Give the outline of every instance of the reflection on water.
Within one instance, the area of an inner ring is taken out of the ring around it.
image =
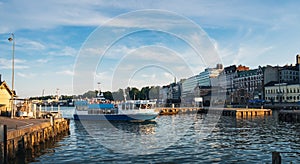
[[[127,163],[164,162],[219,163],[271,163],[271,155],[273,151],[286,152],[281,154],[283,163],[300,163],[299,151],[300,151],[300,123],[292,123],[278,122],[275,116],[271,116],[242,119],[236,119],[232,117],[222,117],[217,124],[210,135],[200,135],[203,133],[202,124],[210,122],[204,121],[205,115],[187,115],[164,116],[156,118],[156,122],[146,123],[123,123],[118,122],[112,123],[86,122],[82,123],[71,120],[71,134],[57,143],[55,147],[46,149],[52,153],[46,153],[35,159],[37,163],[95,163],[104,162]],[[71,117],[73,109],[64,109],[64,116]]]

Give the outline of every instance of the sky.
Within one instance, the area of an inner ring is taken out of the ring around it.
[[[5,81],[11,86],[12,50],[12,43],[7,40],[14,32],[15,50],[15,89],[19,97],[41,96],[44,90],[45,95],[53,95],[57,92],[66,95],[81,94],[85,91],[99,88],[112,91],[129,86],[139,88],[149,85],[165,85],[182,78],[186,78],[199,73],[207,67],[211,67],[220,62],[225,66],[242,64],[254,69],[259,66],[295,64],[295,55],[300,52],[300,15],[298,11],[299,1],[284,0],[280,1],[267,0],[263,1],[255,0],[249,1],[238,0],[234,1],[194,0],[187,1],[181,0],[168,1],[164,0],[156,1],[146,1],[126,0],[122,1],[106,0],[75,1],[67,0],[63,1],[11,0],[0,0],[0,73]]]

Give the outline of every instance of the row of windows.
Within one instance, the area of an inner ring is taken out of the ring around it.
[[[286,74],[294,75],[298,75],[298,71],[283,71],[278,73],[281,75],[283,74],[287,75]]]
[[[247,81],[252,80],[257,81],[255,80],[260,80],[263,78],[260,76],[251,76],[253,77],[240,78],[242,77],[238,78],[237,77],[233,80],[238,81]]]
[[[268,89],[266,90],[266,94],[271,94],[286,93],[300,93],[300,88],[296,88],[298,89],[294,88],[293,89],[291,88],[289,89]]]
[[[283,97],[285,96],[281,97],[277,96],[275,97],[266,97],[266,100],[271,100],[269,101],[274,100],[283,100],[281,101],[288,100],[300,100],[300,96],[291,96]]]
[[[285,75],[287,76],[281,76],[278,78],[283,79],[298,79],[298,76],[289,76]]]

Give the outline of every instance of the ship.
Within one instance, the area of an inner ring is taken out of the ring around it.
[[[156,101],[146,100],[130,100],[122,102],[117,104],[109,103],[105,103],[104,101],[100,101],[100,103],[89,103],[89,102],[85,100],[80,100],[82,101],[76,101],[75,103],[75,107],[74,120],[95,120],[106,121],[104,120],[111,121],[129,121],[133,122],[138,121],[138,122],[155,120],[154,119],[159,115],[159,112],[155,110],[156,105]]]

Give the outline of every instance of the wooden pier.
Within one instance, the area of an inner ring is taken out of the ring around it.
[[[282,110],[278,112],[278,118],[280,121],[293,122],[300,122],[300,110]]]
[[[244,117],[248,117],[263,116],[272,115],[272,110],[270,109],[264,109],[244,108],[211,108],[207,107],[203,108],[197,107],[173,107],[175,108],[167,107],[163,107],[161,108],[156,108],[157,111],[159,111],[161,115],[168,115],[184,113],[206,113],[219,114],[225,116]]]
[[[9,160],[14,158],[20,153],[24,154],[28,151],[33,151],[35,147],[49,140],[55,139],[59,135],[69,133],[69,127],[70,121],[69,119],[59,118],[53,119],[52,117],[49,119],[13,119],[5,117],[0,117],[0,124],[5,127],[5,134],[4,141],[0,142],[1,146],[0,151],[1,155],[0,156],[0,163],[4,163]]]
[[[220,114],[223,116],[231,116],[243,118],[249,117],[264,116],[272,115],[272,110],[270,109],[264,109],[246,108],[204,108],[205,112]]]

